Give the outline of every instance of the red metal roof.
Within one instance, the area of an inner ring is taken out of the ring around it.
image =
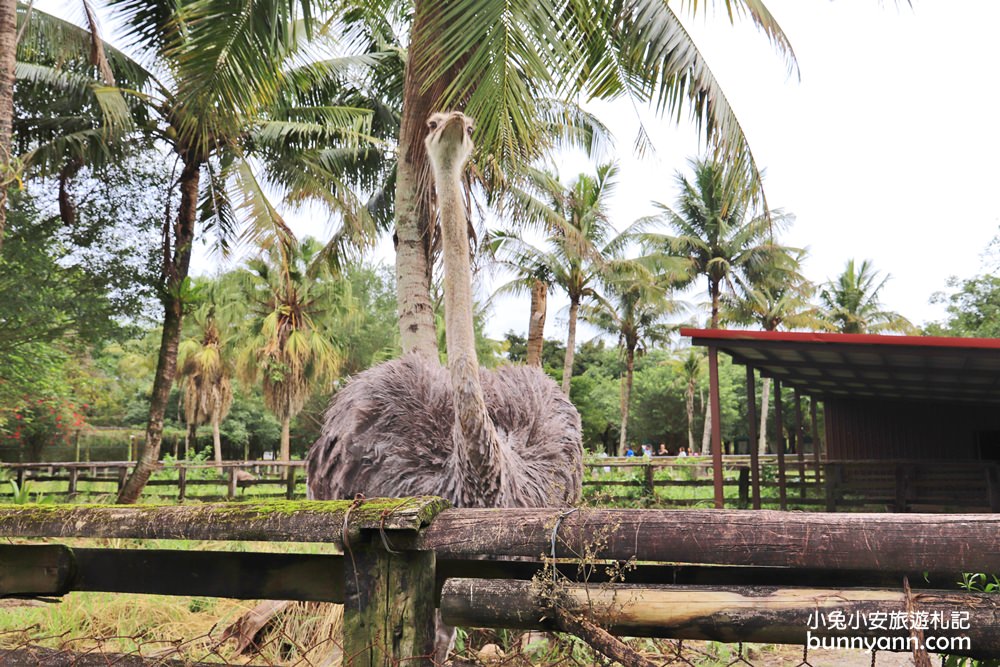
[[[820,398],[828,396],[975,403],[1000,403],[1000,339],[757,331],[681,328],[681,335],[691,337],[694,345],[712,345],[728,353],[737,363],[754,367],[764,375],[781,380],[783,384]]]

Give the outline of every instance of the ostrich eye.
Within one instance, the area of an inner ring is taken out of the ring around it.
[[[473,135],[474,127],[470,125],[471,126],[468,126],[466,130],[468,135],[471,137]]]
[[[437,129],[439,123],[435,120],[431,120],[427,122],[429,129],[433,130]]]

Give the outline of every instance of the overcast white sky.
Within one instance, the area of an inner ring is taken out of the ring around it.
[[[759,164],[766,169],[765,186],[770,206],[793,212],[798,219],[784,238],[790,244],[810,249],[805,274],[818,283],[838,274],[849,257],[872,258],[877,268],[892,275],[883,293],[884,304],[919,323],[943,317],[943,308],[927,303],[932,293],[944,289],[948,276],[969,277],[981,270],[980,256],[999,228],[1000,208],[996,194],[1000,182],[999,88],[1000,44],[995,32],[1000,22],[1000,3],[993,0],[914,0],[913,8],[872,0],[766,0],[789,37],[798,57],[802,80],[787,77],[785,67],[764,38],[747,24],[733,29],[724,16],[686,22],[740,119]],[[650,116],[643,118],[657,148],[657,156],[639,161],[629,155],[638,123],[629,103],[590,104],[616,134],[623,173],[610,213],[620,228],[652,210],[649,200],[674,201],[673,176],[698,149],[693,126],[674,127]],[[491,332],[498,335],[509,328],[524,331],[526,306],[495,308]],[[567,159],[563,174],[572,175],[587,165],[577,159]],[[546,326],[550,337],[560,333]]]
[[[943,310],[927,302],[933,292],[944,289],[948,276],[969,277],[981,270],[980,256],[1000,225],[997,189],[1000,179],[1000,91],[998,87],[1000,3],[995,0],[914,0],[912,8],[886,0],[766,0],[796,49],[802,78],[788,77],[782,60],[748,22],[733,28],[723,15],[686,21],[743,125],[759,164],[766,169],[765,187],[770,205],[794,213],[798,219],[784,238],[787,243],[810,248],[805,274],[818,284],[838,273],[848,258],[873,259],[877,268],[892,275],[882,297],[885,305],[920,323],[942,317]],[[653,210],[650,200],[674,201],[673,176],[699,149],[693,126],[676,127],[644,112],[643,119],[657,152],[640,161],[630,154],[639,122],[629,101],[588,104],[616,134],[621,180],[610,213],[619,229]],[[493,310],[488,333],[497,338],[510,328],[524,333],[527,321],[527,298],[501,301]],[[325,238],[330,231],[322,216],[288,214],[295,232]],[[556,338],[565,336],[564,300],[552,297],[546,335]],[[566,155],[559,167],[565,179],[591,167],[580,155]],[[65,16],[74,14],[65,0],[43,0],[39,6]],[[218,262],[202,251],[194,264],[199,273],[214,272]],[[391,263],[391,247],[384,242],[376,255]]]

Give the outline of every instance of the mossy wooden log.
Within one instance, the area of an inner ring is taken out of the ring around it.
[[[439,558],[487,556],[536,558],[550,553],[555,524],[561,515],[556,542],[556,556],[574,559],[589,546],[596,558],[683,563],[824,568],[859,570],[1000,572],[1000,516],[985,514],[845,514],[740,510],[612,510],[582,509],[566,514],[565,510],[508,508],[498,509],[463,508],[444,511],[415,540],[415,547],[436,551]]]
[[[433,658],[435,629],[435,558],[433,552],[404,551],[400,552],[387,551],[379,535],[370,535],[365,539],[349,542],[345,548],[344,565],[344,665],[352,667],[387,667],[401,664],[431,667]]]
[[[414,532],[428,524],[437,513],[448,506],[448,502],[431,496],[405,499],[374,499],[358,501],[281,501],[207,504],[191,506],[168,506],[0,505],[0,537],[103,537],[149,539],[236,540],[312,542],[340,542],[347,512],[350,531],[381,530],[396,532]]]
[[[777,588],[773,587],[689,587],[618,584],[604,585],[559,584],[558,590],[562,606],[568,613],[583,616],[617,635],[740,642],[805,644],[810,631],[814,637],[909,637],[908,628],[891,629],[887,619],[883,628],[847,627],[838,631],[827,622],[829,612],[840,612],[845,619],[887,618],[893,612],[907,613],[906,597],[902,590]],[[469,627],[500,627],[546,630],[558,629],[537,582],[476,579],[449,579],[442,590],[440,607],[445,623]],[[967,629],[927,629],[925,634],[943,637],[969,637],[969,649],[959,648],[955,653],[981,658],[1000,657],[1000,602],[996,595],[953,591],[923,591],[912,592],[913,611],[943,614],[942,618],[951,619],[953,613],[968,614]]]

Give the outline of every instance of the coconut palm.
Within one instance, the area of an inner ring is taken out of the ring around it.
[[[665,223],[673,234],[647,233],[644,239],[652,251],[666,257],[680,257],[687,261],[688,280],[706,276],[711,309],[710,328],[719,328],[721,299],[724,291],[733,294],[744,292],[766,271],[785,260],[788,252],[774,241],[774,234],[792,221],[794,217],[779,210],[755,214],[751,211],[746,193],[753,186],[720,162],[702,159],[690,162],[695,177],[691,180],[681,172],[675,176],[680,193],[673,207],[656,202],[662,213],[647,221]]]
[[[601,330],[617,336],[619,349],[625,361],[625,373],[620,385],[620,409],[621,421],[619,455],[624,456],[627,443],[627,430],[636,356],[642,355],[650,344],[665,341],[672,328],[663,321],[666,316],[677,311],[677,304],[669,300],[669,284],[635,261],[619,260],[605,275],[602,281],[605,285],[605,297],[584,305],[581,310],[583,318]]]
[[[257,179],[261,178],[296,201],[326,192],[325,202],[339,206],[345,221],[364,221],[367,213],[336,173],[336,164],[323,158],[342,146],[348,152],[365,140],[370,112],[336,104],[333,100],[345,62],[307,60],[301,46],[313,23],[310,3],[273,0],[234,3],[223,0],[201,0],[175,3],[145,0],[112,0],[111,4],[131,40],[130,47],[140,61],[150,63],[151,74],[145,89],[129,95],[142,102],[143,114],[137,118],[148,136],[171,149],[175,162],[175,192],[180,204],[166,212],[161,297],[164,309],[161,349],[152,394],[145,448],[133,472],[119,494],[119,502],[135,502],[159,455],[166,401],[175,375],[182,319],[192,296],[188,270],[199,223],[212,230],[224,251],[235,238],[245,242],[278,243],[291,235]]]
[[[548,0],[461,0],[445,3],[431,0],[363,2],[358,0],[340,4],[372,24],[410,21],[408,51],[402,97],[396,185],[396,260],[401,339],[404,352],[415,350],[433,358],[437,354],[430,296],[434,221],[428,163],[423,144],[426,120],[432,111],[458,107],[476,119],[477,164],[485,182],[502,186],[505,174],[519,172],[553,145],[552,126],[565,126],[564,139],[587,141],[591,126],[578,106],[565,102],[582,96],[610,99],[628,95],[638,103],[652,102],[664,115],[677,116],[687,108],[707,138],[756,178],[757,171],[740,126],[714,76],[669,4],[658,0],[623,3],[559,3]],[[724,5],[727,16],[748,15],[794,67],[794,54],[784,34],[761,1],[724,0],[707,5]],[[700,3],[692,2],[682,6],[696,14]]]
[[[530,294],[529,316],[525,363],[530,366],[541,367],[544,338],[544,328],[547,315],[547,298],[553,283],[550,270],[541,262],[532,260],[536,257],[545,258],[545,252],[522,241],[517,233],[500,232],[493,235],[485,246],[494,261],[515,275],[513,279],[496,289],[491,299],[500,296]],[[523,251],[528,251],[519,256],[513,255],[511,246],[516,244]]]
[[[261,256],[250,260],[246,270],[242,272],[245,298],[253,310],[247,339],[241,342],[238,369],[241,379],[249,385],[261,381],[266,406],[281,423],[280,460],[290,461],[290,424],[316,388],[333,380],[340,366],[341,354],[330,334],[334,312],[344,304],[338,293],[340,285],[323,266],[313,264],[323,245],[308,237],[300,243],[277,243]]]
[[[569,396],[576,341],[576,332],[580,306],[597,296],[597,283],[609,260],[619,255],[620,251],[634,235],[634,227],[617,234],[606,214],[607,201],[613,192],[618,171],[617,164],[598,165],[595,175],[581,174],[569,184],[564,184],[554,175],[534,171],[528,187],[517,192],[526,221],[547,228],[546,249],[539,249],[522,240],[517,232],[495,233],[493,246],[512,263],[525,267],[532,272],[544,271],[553,285],[564,292],[569,299],[567,340],[561,388]]]
[[[214,458],[216,463],[222,465],[220,425],[228,413],[233,401],[232,378],[233,372],[232,363],[228,358],[226,340],[219,325],[214,304],[205,304],[193,314],[194,334],[181,342],[178,351],[178,381],[182,388],[185,419],[188,429],[185,441],[185,453],[189,452],[199,424],[209,422],[212,426]]]
[[[816,287],[800,273],[799,268],[806,255],[805,250],[785,249],[779,262],[766,268],[748,288],[739,295],[726,295],[723,299],[722,319],[742,325],[756,325],[766,331],[805,329],[813,330],[827,328],[817,310],[810,302]],[[762,386],[758,448],[761,454],[767,454],[767,431],[771,378],[764,376]]]
[[[820,299],[822,307],[822,316],[829,328],[844,333],[868,333],[897,332],[916,334],[918,330],[906,318],[895,312],[883,310],[880,300],[880,292],[891,276],[881,277],[870,260],[863,260],[859,267],[852,258],[847,263],[843,272],[836,278],[825,283],[820,290]]]
[[[695,444],[693,430],[695,411],[695,396],[698,385],[703,373],[703,365],[704,357],[698,350],[689,349],[684,357],[674,362],[674,366],[684,383],[685,389],[685,402],[687,425],[688,453],[695,453]]]

